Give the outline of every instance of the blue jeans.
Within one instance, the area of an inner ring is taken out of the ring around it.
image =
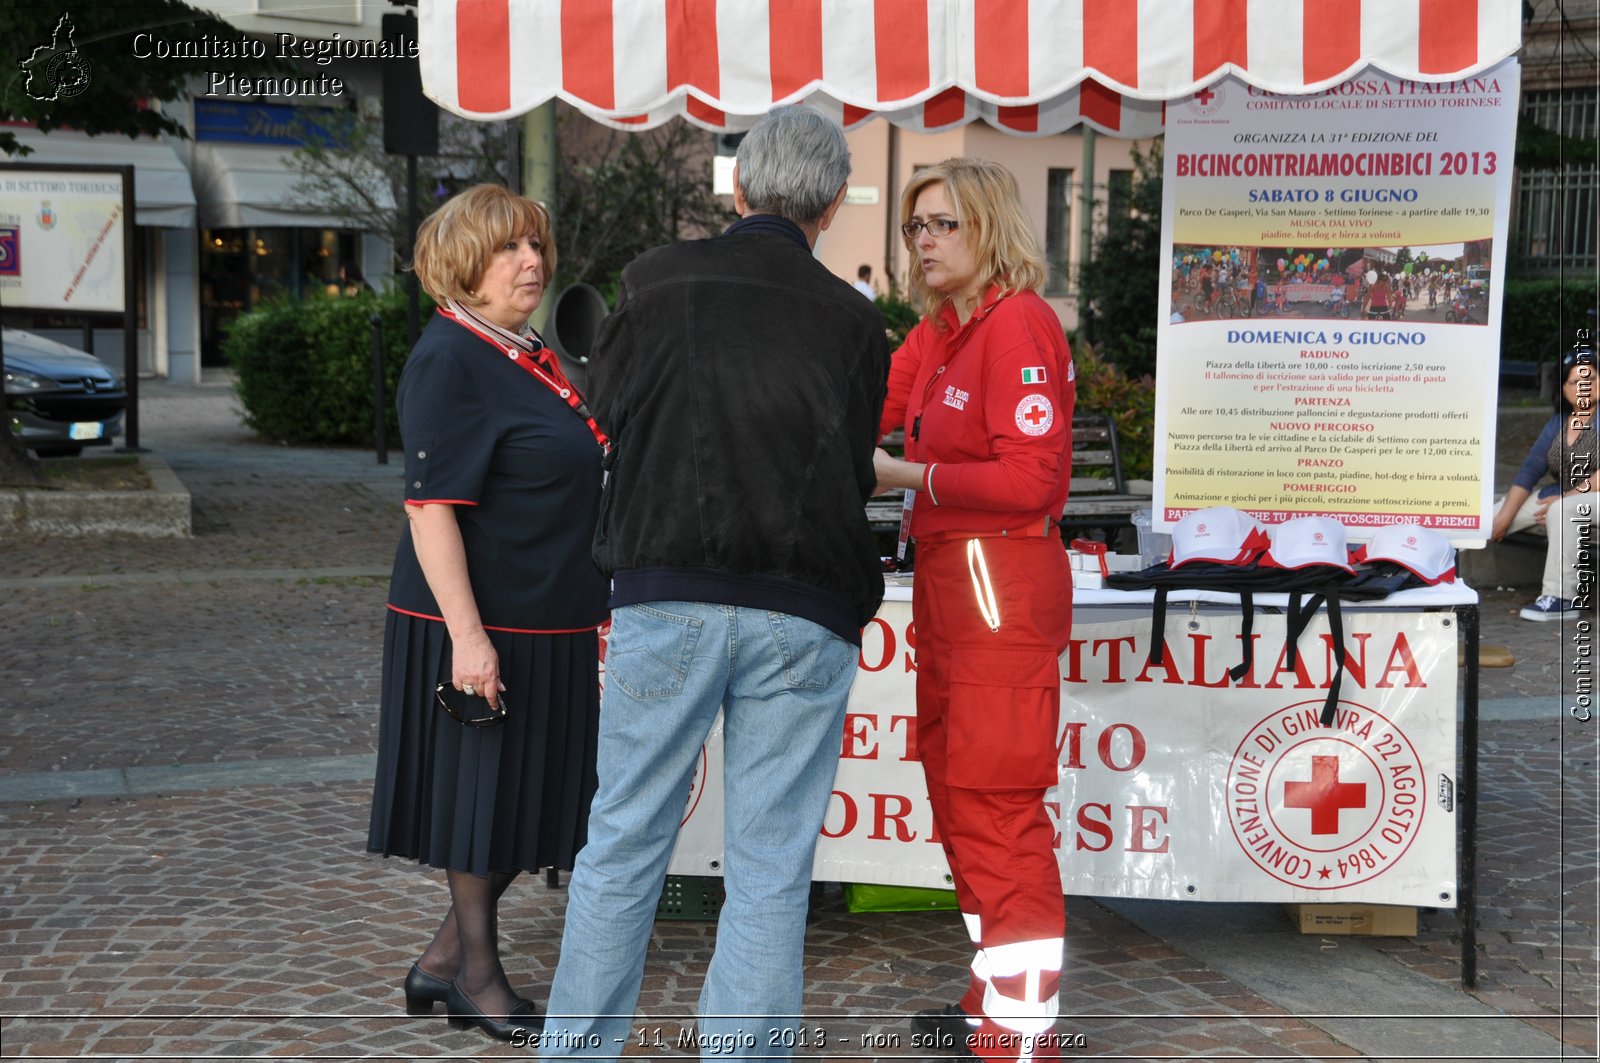
[[[837,767],[846,699],[855,674],[856,648],[819,625],[787,614],[742,607],[675,601],[621,607],[613,615],[600,720],[599,787],[591,809],[588,838],[572,875],[560,959],[548,1002],[543,1055],[616,1058],[630,1035],[652,925],[697,759],[720,706],[724,713],[725,885],[727,894],[699,1004],[698,1031],[705,1043],[729,1047],[706,1056],[787,1055],[780,1031],[798,1028],[802,1000],[804,930],[814,852]]]

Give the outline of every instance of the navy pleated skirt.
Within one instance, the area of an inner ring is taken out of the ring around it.
[[[477,874],[571,867],[585,839],[589,807],[595,788],[599,693],[597,677],[598,636],[594,631],[571,634],[518,634],[488,631],[497,654],[509,717],[503,725],[485,728],[463,726],[436,705],[435,686],[450,679],[450,640],[444,623],[387,611],[377,766],[367,848],[372,852],[411,858],[429,866]]]

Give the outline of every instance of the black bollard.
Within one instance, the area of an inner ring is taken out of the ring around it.
[[[377,464],[388,465],[388,454],[386,428],[386,409],[384,358],[382,337],[381,314],[373,313],[370,318],[372,339],[371,352],[376,452]]]

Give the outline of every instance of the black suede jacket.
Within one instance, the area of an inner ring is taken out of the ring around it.
[[[623,273],[618,305],[600,329],[589,366],[589,407],[613,443],[593,555],[602,571],[615,577],[612,607],[652,600],[708,601],[784,611],[823,624],[854,643],[883,598],[881,567],[863,507],[875,484],[872,459],[890,358],[882,318],[874,305],[816,261],[794,227],[791,235],[769,218],[763,226],[739,225],[721,236],[662,247],[639,256]]]

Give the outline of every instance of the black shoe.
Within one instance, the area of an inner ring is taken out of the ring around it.
[[[917,1047],[961,1055],[967,1054],[967,1039],[976,1027],[969,1021],[969,1017],[959,1005],[953,1004],[940,1009],[922,1011],[913,1016],[911,1023],[913,1029],[919,1035]]]
[[[544,1017],[537,1014],[532,1003],[521,998],[504,1021],[487,1016],[469,999],[456,982],[450,982],[445,999],[448,1023],[452,1028],[461,1029],[475,1026],[492,1037],[504,1041],[511,1041],[519,1031],[537,1031],[543,1029]]]
[[[434,1004],[445,1000],[451,982],[426,972],[414,963],[410,969],[404,981],[404,990],[407,1013],[411,1015],[430,1015]]]

